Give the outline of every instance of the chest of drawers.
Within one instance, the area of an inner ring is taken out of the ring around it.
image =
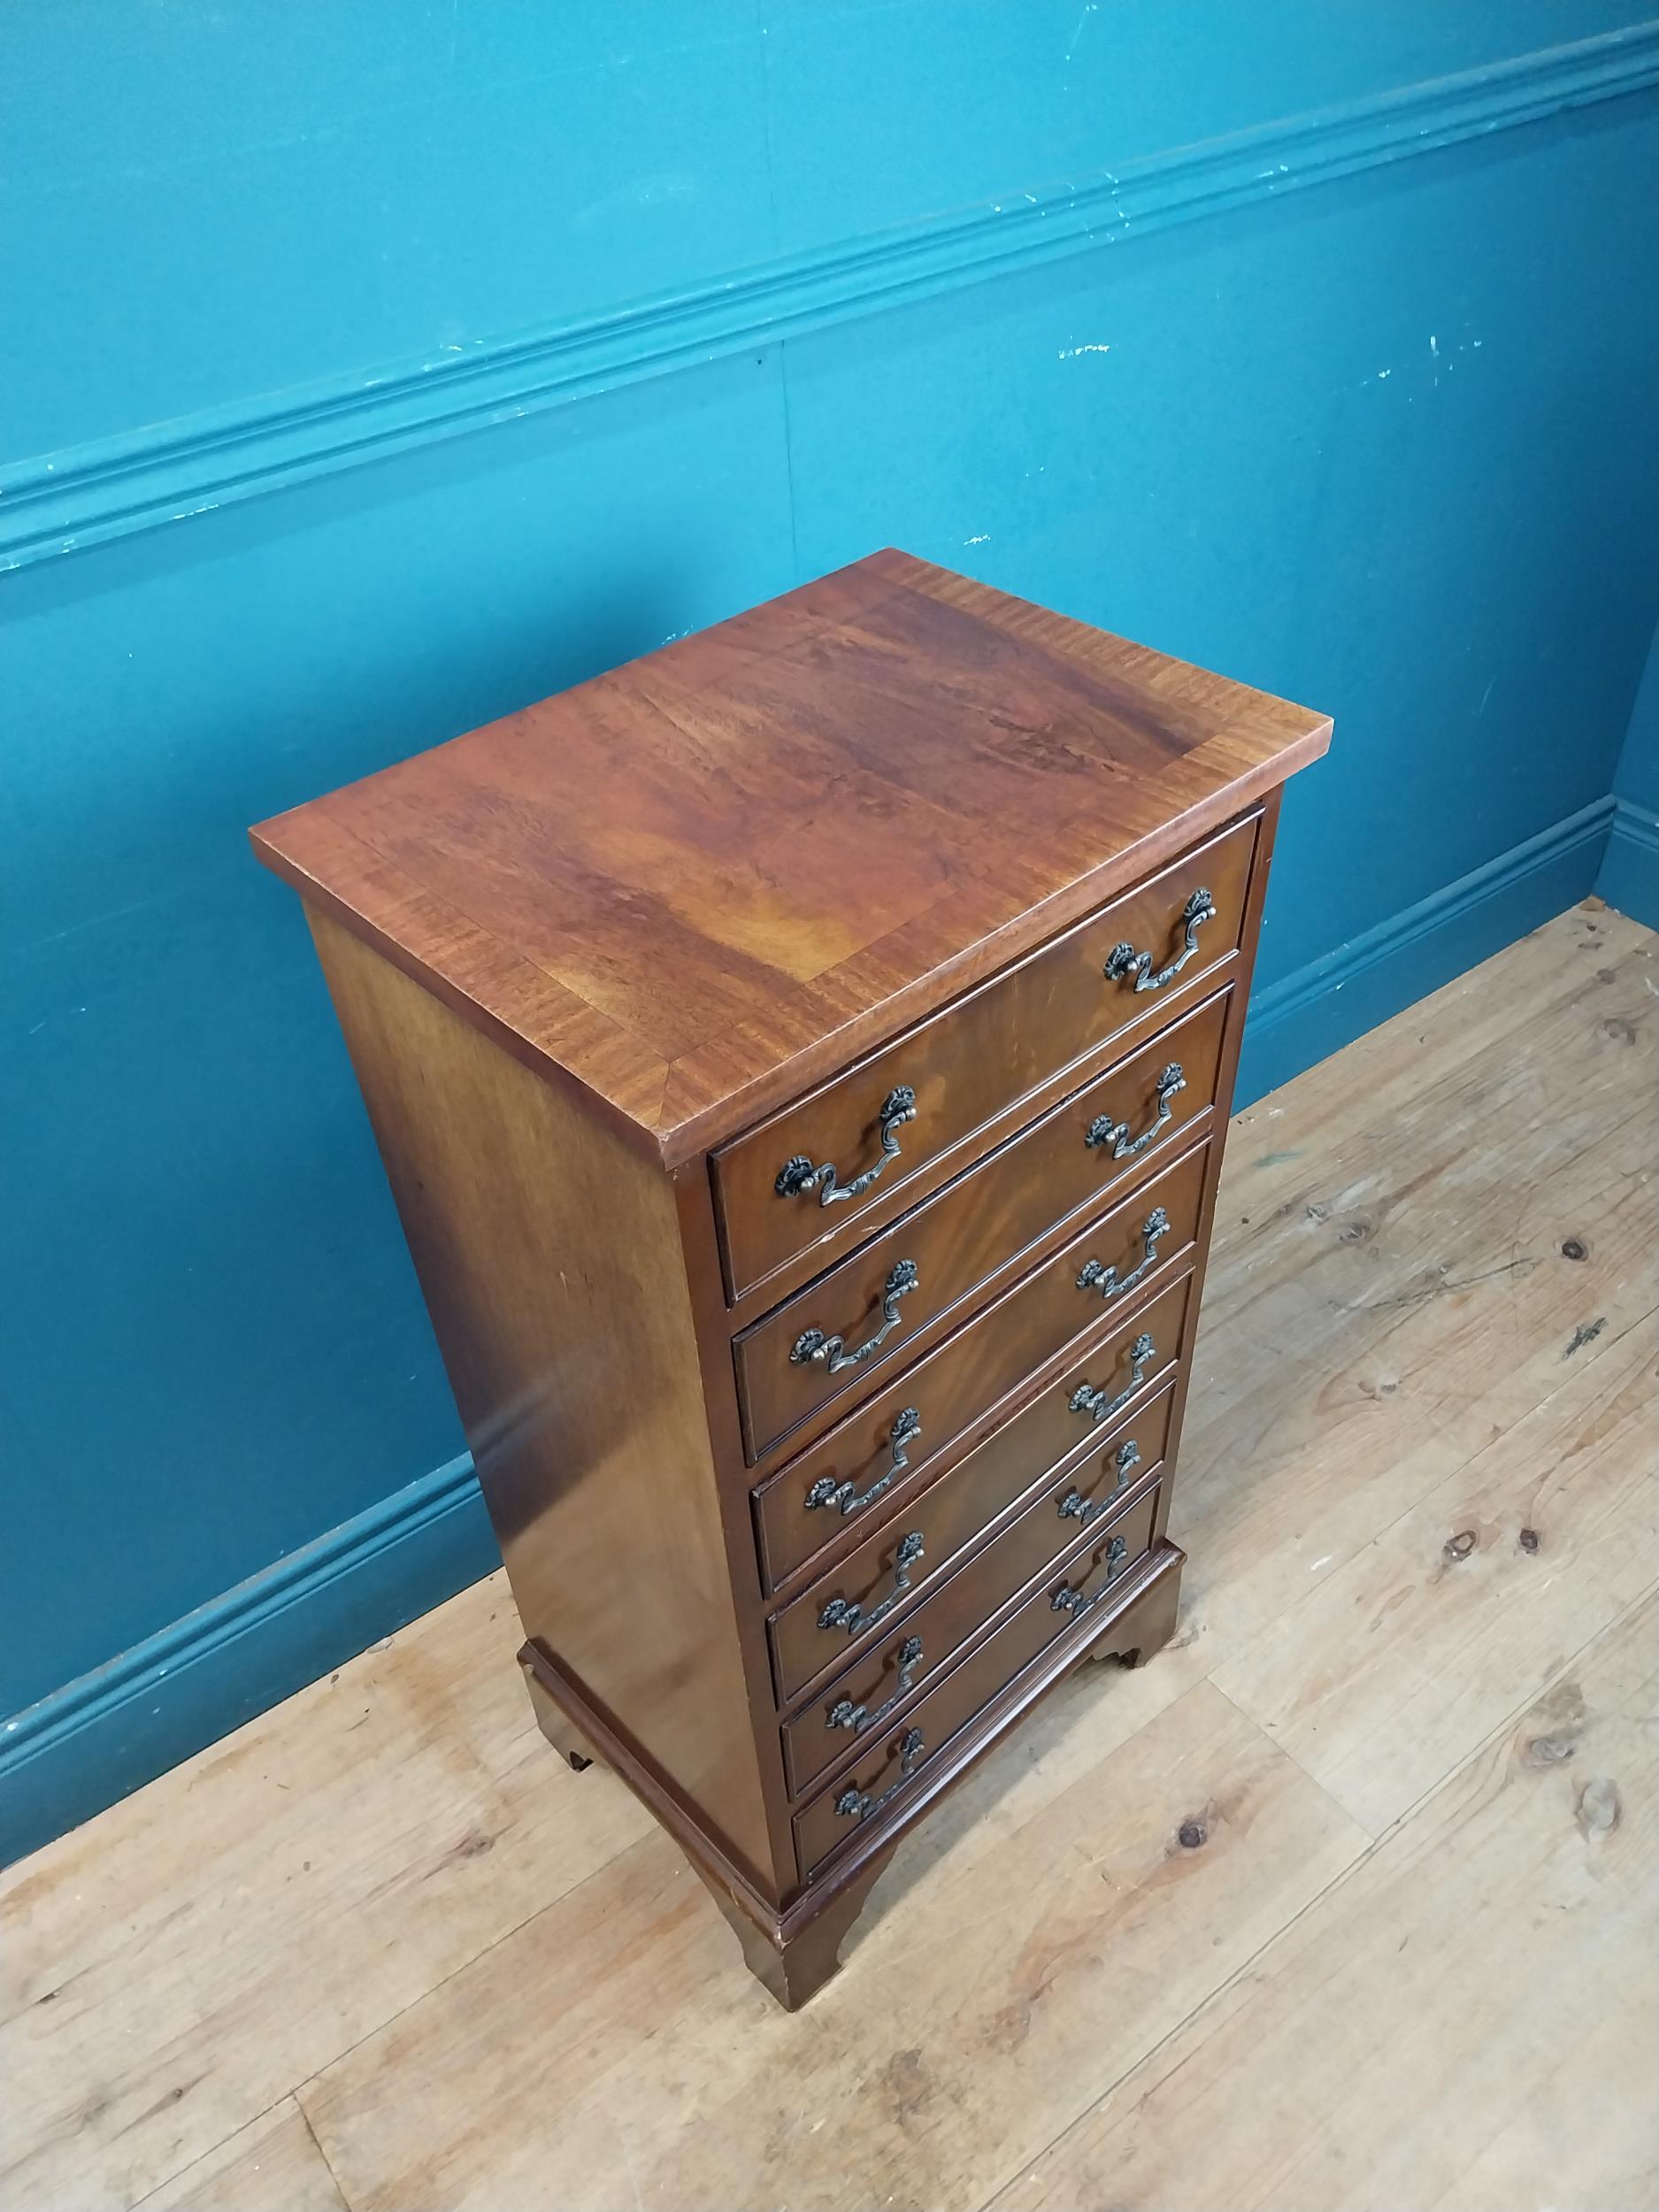
[[[1282,783],[1329,741],[1325,718],[890,551],[259,826],[257,852],[300,891],[414,1257],[523,1622],[522,1664],[543,1731],[576,1766],[604,1762],[672,1832],[739,1934],[752,1969],[792,2008],[834,1970],[840,1942],[902,1832],[1076,1661],[1147,1658],[1171,1632],[1183,1555],[1166,1534],[1220,1154]]]

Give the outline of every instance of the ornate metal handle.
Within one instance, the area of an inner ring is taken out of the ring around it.
[[[899,1325],[898,1301],[919,1286],[918,1271],[913,1260],[899,1260],[887,1277],[883,1299],[883,1321],[872,1336],[850,1352],[846,1349],[841,1334],[826,1335],[820,1329],[810,1328],[798,1337],[788,1354],[791,1363],[823,1363],[831,1375],[857,1365],[872,1356],[894,1329]]]
[[[803,1503],[808,1509],[834,1507],[844,1516],[858,1511],[881,1496],[910,1463],[903,1448],[920,1435],[922,1424],[916,1408],[905,1408],[896,1416],[888,1439],[892,1463],[880,1477],[862,1493],[856,1492],[850,1478],[837,1483],[830,1474],[819,1478],[810,1488]]]
[[[1131,1401],[1143,1382],[1148,1364],[1156,1356],[1154,1340],[1150,1333],[1141,1333],[1131,1348],[1132,1367],[1129,1379],[1125,1388],[1109,1399],[1103,1386],[1094,1390],[1085,1383],[1079,1386],[1070,1401],[1070,1409],[1080,1413],[1087,1412],[1095,1425],[1110,1418]]]
[[[1172,962],[1155,974],[1150,973],[1153,956],[1148,950],[1137,951],[1129,942],[1118,942],[1109,956],[1102,971],[1108,980],[1125,980],[1133,974],[1134,992],[1157,991],[1166,987],[1181,971],[1196,949],[1196,931],[1201,925],[1215,916],[1217,910],[1210,891],[1199,887],[1189,897],[1179,918],[1185,932],[1184,948]]]
[[[888,1160],[900,1153],[896,1131],[917,1117],[914,1089],[905,1085],[892,1089],[884,1102],[877,1124],[882,1156],[869,1168],[846,1185],[839,1183],[837,1168],[830,1163],[815,1165],[806,1156],[795,1156],[787,1162],[775,1179],[774,1188],[779,1196],[791,1197],[817,1186],[821,1207],[859,1196],[878,1179]]]
[[[1126,1540],[1118,1534],[1110,1540],[1105,1554],[1106,1579],[1100,1588],[1087,1596],[1080,1590],[1064,1585],[1050,1597],[1051,1610],[1069,1612],[1074,1619],[1082,1617],[1108,1594],[1111,1585],[1127,1554]]]
[[[856,1732],[882,1722],[912,1687],[915,1670],[923,1659],[923,1642],[919,1635],[907,1638],[897,1649],[898,1671],[894,1693],[873,1712],[862,1704],[855,1705],[849,1698],[842,1697],[828,1709],[826,1725],[832,1730],[844,1728]]]
[[[911,1586],[908,1570],[924,1555],[924,1534],[919,1530],[908,1533],[901,1541],[894,1558],[894,1587],[877,1607],[866,1612],[859,1604],[839,1596],[829,1601],[818,1616],[818,1626],[822,1630],[842,1628],[850,1638],[885,1617]]]
[[[1123,1295],[1136,1285],[1156,1263],[1158,1240],[1169,1231],[1170,1224],[1165,1210],[1159,1205],[1142,1225],[1143,1258],[1128,1274],[1119,1278],[1116,1265],[1103,1268],[1096,1260],[1088,1260],[1076,1280],[1079,1289],[1097,1288],[1105,1301]]]
[[[1091,1148],[1110,1145],[1114,1161],[1134,1156],[1147,1146],[1172,1117],[1171,1099],[1187,1087],[1181,1064],[1173,1062],[1164,1068],[1157,1080],[1156,1090],[1156,1117],[1136,1137],[1130,1138],[1128,1123],[1114,1121],[1103,1115],[1094,1118],[1085,1135],[1085,1144]]]
[[[879,1797],[872,1797],[851,1786],[836,1799],[835,1810],[841,1816],[863,1822],[880,1809],[908,1780],[925,1751],[924,1739],[920,1729],[911,1728],[901,1740],[901,1770],[899,1777]]]
[[[1058,1513],[1061,1517],[1076,1517],[1085,1526],[1110,1509],[1110,1500],[1085,1500],[1074,1487],[1059,1503]],[[1121,1444],[1112,1460],[1117,1477],[1114,1491],[1121,1491],[1127,1482],[1130,1473],[1141,1462],[1141,1451],[1133,1438]]]

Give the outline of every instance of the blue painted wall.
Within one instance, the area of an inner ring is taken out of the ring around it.
[[[1659,632],[1655,632],[1615,772],[1613,816],[1608,845],[1595,888],[1609,903],[1653,928],[1659,928]]]
[[[1334,712],[1338,744],[1287,804],[1246,1081],[1274,1081],[1590,887],[1656,606],[1655,236],[1657,26],[1611,0],[1233,8],[1215,0],[896,0],[780,11],[673,0],[274,10],[244,0],[19,5],[7,13],[0,306],[6,953],[0,976],[0,1389],[7,1464],[0,1562],[0,1774],[12,1848],[63,1825],[488,1567],[492,1553],[445,1384],[296,903],[247,858],[243,826],[889,541]]]

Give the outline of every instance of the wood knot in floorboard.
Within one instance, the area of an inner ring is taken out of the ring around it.
[[[1588,1781],[1580,1792],[1576,1814],[1577,1824],[1587,1840],[1611,1833],[1622,1817],[1622,1799],[1617,1783],[1610,1778],[1598,1776]]]

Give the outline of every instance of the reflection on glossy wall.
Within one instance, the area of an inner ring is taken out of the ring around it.
[[[1609,0],[1351,8],[1130,0],[744,7],[664,0],[275,10],[241,0],[81,11],[21,0],[8,13],[0,273],[0,672],[7,749],[0,1187],[4,1239],[1,1713],[50,1701],[8,1732],[14,1843],[61,1825],[486,1569],[492,1555],[448,1392],[296,902],[249,859],[244,825],[889,542],[1333,712],[1340,742],[1289,794],[1263,951],[1255,1083],[1277,1079],[1590,887],[1655,611],[1655,291],[1659,35]]]

